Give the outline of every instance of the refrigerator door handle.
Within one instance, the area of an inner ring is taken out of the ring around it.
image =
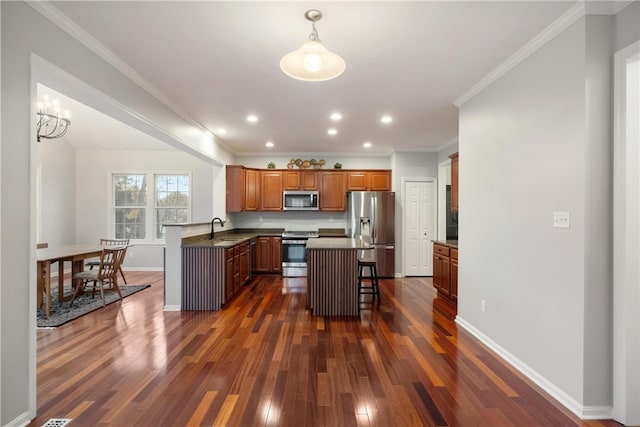
[[[376,206],[377,208],[376,197],[372,195],[371,200],[371,223],[372,221],[371,228],[371,233],[372,243],[377,243],[377,213]]]

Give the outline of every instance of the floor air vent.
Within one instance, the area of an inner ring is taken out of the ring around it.
[[[65,426],[70,423],[73,419],[56,418],[52,418],[47,421],[42,427],[61,427]]]

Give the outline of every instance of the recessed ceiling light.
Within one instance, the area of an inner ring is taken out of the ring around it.
[[[334,121],[340,121],[342,119],[342,115],[338,112],[335,112],[331,114],[330,118]]]
[[[388,115],[385,115],[381,117],[380,121],[384,124],[388,124],[392,122],[392,117]]]
[[[274,143],[270,141],[267,141],[265,144],[265,146],[270,148],[274,146]]]
[[[367,141],[368,142],[364,142],[363,145],[364,148],[369,148],[373,145],[371,143]]]
[[[337,130],[333,128],[331,128],[326,132],[330,135],[335,135],[337,134]]]
[[[216,134],[217,133],[221,135],[225,135],[227,132],[227,130],[223,128],[220,128],[216,130]]]
[[[258,117],[256,115],[250,114],[252,115],[247,116],[247,121],[254,123],[258,121]]]

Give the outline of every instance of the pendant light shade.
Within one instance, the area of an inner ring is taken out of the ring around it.
[[[315,22],[322,18],[322,12],[315,10],[310,10],[305,13],[305,18],[312,22],[312,32],[309,37],[309,41],[305,43],[297,50],[289,53],[282,58],[280,62],[280,66],[283,72],[289,76],[296,79],[306,81],[323,81],[332,79],[342,74],[346,66],[344,60],[336,54],[331,52],[321,43],[315,26]]]

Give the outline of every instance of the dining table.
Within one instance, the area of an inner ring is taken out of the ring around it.
[[[98,257],[102,254],[103,247],[97,244],[80,244],[55,247],[39,248],[36,255],[37,263],[37,308],[41,307],[44,302],[44,313],[49,318],[51,310],[51,265],[58,262],[58,299],[61,303],[65,300],[64,291],[64,262],[71,262],[72,272],[72,284],[74,275],[84,270],[84,259]],[[43,296],[47,298],[43,301]]]

